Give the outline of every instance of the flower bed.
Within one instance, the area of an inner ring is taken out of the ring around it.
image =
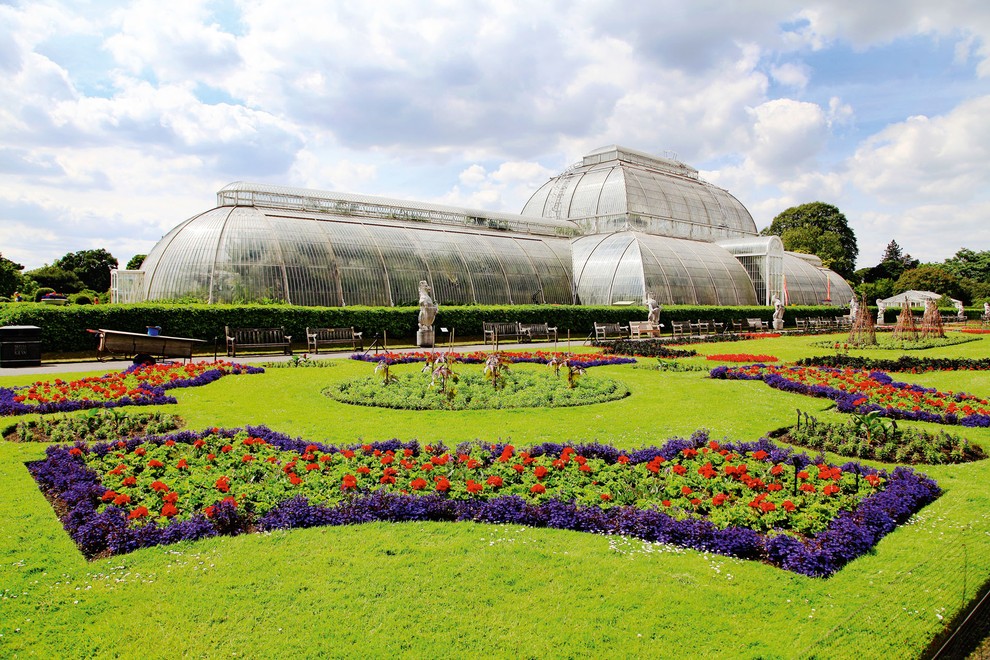
[[[990,370],[990,358],[971,359],[963,358],[921,358],[910,356],[901,356],[896,359],[876,359],[867,357],[838,354],[837,355],[817,356],[798,360],[796,364],[800,366],[814,366],[840,368],[849,367],[859,369],[900,372],[920,373],[934,371]]]
[[[502,368],[496,388],[484,374],[477,371],[453,373],[444,387],[437,380],[421,374],[404,374],[391,377],[386,387],[382,380],[373,376],[343,380],[332,384],[323,393],[335,400],[350,404],[412,410],[471,410],[543,407],[552,408],[586,405],[617,400],[630,395],[626,385],[612,379],[593,376],[583,376],[573,382],[563,375],[510,370]]]
[[[0,416],[36,413],[66,412],[94,408],[110,408],[132,405],[151,405],[175,403],[176,399],[165,394],[168,389],[201,386],[217,380],[225,375],[263,373],[261,368],[220,361],[214,362],[201,362],[177,364],[135,365],[123,371],[72,381],[38,381],[29,386],[0,389]]]
[[[543,351],[523,352],[501,352],[497,353],[508,363],[525,363],[548,364],[555,360],[565,359],[572,364],[585,368],[608,365],[636,363],[634,358],[600,355]],[[386,352],[379,354],[356,353],[349,357],[355,360],[378,363],[397,364],[432,362],[442,355],[449,361],[467,364],[484,364],[493,353],[486,351],[475,351],[470,353],[418,351],[405,353]]]
[[[673,358],[689,357],[696,356],[697,352],[691,349],[675,349],[668,347],[675,342],[668,340],[646,339],[648,340],[595,340],[592,345],[602,349],[603,353],[610,355],[630,355],[640,357]]]
[[[749,380],[761,380],[775,389],[835,400],[838,410],[842,412],[864,414],[876,411],[879,416],[973,427],[990,427],[990,403],[985,399],[964,393],[940,392],[935,389],[895,381],[887,374],[879,371],[810,367],[780,367],[758,364],[741,367],[717,367],[710,372],[711,378]]]
[[[379,520],[465,520],[518,523],[593,532],[622,534],[765,562],[806,575],[828,576],[862,553],[941,493],[935,482],[904,467],[888,473],[856,463],[833,466],[769,442],[719,444],[700,431],[689,439],[672,439],[662,446],[626,451],[599,444],[571,446],[547,442],[524,451],[505,444],[465,444],[453,449],[394,440],[342,448],[290,438],[260,426],[242,431],[222,429],[72,447],[49,446],[46,459],[29,466],[45,494],[61,503],[65,527],[87,557],[127,552],[142,547],[247,530],[349,524]]]
[[[736,354],[715,354],[711,355],[707,355],[706,359],[711,361],[732,362],[764,363],[771,362],[777,362],[778,358],[774,356],[766,355]]]
[[[959,332],[969,334],[974,334],[979,335],[986,334],[990,334],[990,329],[967,328],[959,329]]]

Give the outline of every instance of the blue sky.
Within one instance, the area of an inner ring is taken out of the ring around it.
[[[616,144],[656,154],[670,151],[742,200],[761,229],[789,206],[818,200],[843,210],[859,240],[861,267],[876,264],[890,239],[921,261],[941,262],[962,247],[990,250],[990,9],[978,2],[913,0],[877,3],[761,1],[744,3],[684,2],[354,2],[256,0],[133,2],[0,1],[0,253],[32,269],[79,249],[107,248],[124,264],[133,254],[146,253],[173,225],[214,205],[216,190],[233,181],[257,181],[517,212],[540,184],[598,146]]]

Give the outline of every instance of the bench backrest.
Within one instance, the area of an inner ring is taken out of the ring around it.
[[[483,322],[485,332],[493,332],[497,334],[517,334],[519,331],[519,324],[515,322]]]
[[[307,335],[311,337],[315,336],[315,340],[320,341],[347,340],[353,340],[355,337],[354,327],[324,328],[307,328]]]
[[[261,344],[284,343],[288,341],[286,336],[284,327],[262,328],[234,328],[226,327],[226,333],[228,337],[232,337],[235,342],[239,344]]]

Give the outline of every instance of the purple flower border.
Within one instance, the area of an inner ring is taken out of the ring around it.
[[[390,365],[395,364],[407,364],[427,361],[424,355],[412,353],[404,354],[400,357],[386,359],[372,354],[356,353],[351,355],[350,359],[361,361],[378,363],[384,360]],[[604,356],[593,359],[582,359],[579,354],[576,366],[583,368],[621,364],[637,363],[636,359],[631,357],[611,356]],[[534,355],[515,355],[511,353],[502,354],[509,363],[530,363],[548,365],[550,360],[545,357]],[[482,364],[485,360],[479,357],[472,357],[467,354],[456,354],[456,363],[467,364]]]
[[[145,383],[138,383],[133,389],[142,390],[145,394],[140,399],[127,396],[108,401],[74,400],[55,402],[47,402],[36,405],[30,405],[15,401],[14,398],[22,387],[8,388],[0,387],[0,416],[12,416],[37,413],[41,414],[76,411],[85,409],[168,404],[178,403],[176,398],[164,393],[170,389],[202,386],[213,382],[229,374],[222,369],[217,368],[206,371],[192,378],[179,379],[155,386]],[[229,375],[264,373],[264,368],[232,363]],[[133,364],[121,373],[128,374],[141,367]],[[108,373],[101,378],[112,375]]]
[[[942,493],[935,481],[906,467],[898,467],[891,473],[850,461],[841,466],[844,471],[880,475],[887,479],[886,488],[863,499],[855,510],[840,512],[822,533],[803,539],[784,533],[761,534],[746,528],[731,527],[719,529],[707,519],[676,519],[659,510],[643,510],[625,506],[606,509],[554,500],[536,504],[514,495],[487,500],[454,500],[439,494],[405,495],[374,491],[332,507],[310,503],[303,496],[285,500],[256,521],[251,521],[233,505],[217,501],[212,519],[198,514],[189,519],[160,525],[156,520],[137,527],[129,524],[126,511],[113,505],[98,513],[104,489],[97,474],[71,453],[70,446],[49,446],[46,459],[28,465],[41,490],[65,504],[64,527],[86,557],[126,553],[140,548],[245,531],[252,522],[261,530],[352,524],[376,521],[472,521],[486,523],[512,523],[605,534],[620,534],[739,558],[757,560],[807,576],[826,578],[854,559],[870,551],[879,540]],[[626,454],[632,463],[648,462],[658,455],[670,459],[684,449],[706,447],[710,437],[702,430],[687,439],[675,438],[660,446],[627,452],[604,444],[569,445],[549,442],[531,448],[531,454],[557,453],[568,445],[584,456],[613,461]],[[766,461],[788,463],[798,469],[822,461],[821,455],[813,458],[762,438],[758,442],[721,444],[733,452],[767,451]],[[303,452],[309,444],[325,452],[341,451],[337,446],[309,442],[260,427],[247,427],[243,430],[284,450]],[[129,451],[142,443],[193,442],[213,429],[197,433],[189,431],[126,440]],[[372,443],[373,449],[420,451],[419,443],[392,440]],[[80,441],[75,447],[102,455],[115,449],[111,443],[99,443],[89,447]],[[493,457],[500,455],[506,444],[488,445]],[[241,429],[219,429],[214,432],[232,438]]]
[[[863,414],[876,411],[880,416],[891,418],[970,427],[990,427],[990,415],[973,414],[961,416],[953,413],[939,414],[922,410],[910,411],[870,403],[855,405],[856,401],[863,398],[863,394],[849,392],[821,385],[809,385],[789,379],[779,374],[771,373],[752,375],[739,371],[745,367],[733,366],[721,366],[710,370],[710,377],[714,379],[739,380],[761,380],[769,386],[779,390],[835,400],[837,409],[841,412]],[[920,385],[894,381],[890,375],[881,371],[869,371],[870,377],[882,384],[905,390],[934,393],[939,391],[935,388],[926,388]],[[841,373],[843,369],[826,367],[794,367],[794,369],[813,368],[833,373]],[[959,402],[965,393],[954,393],[955,400]],[[767,367],[763,363],[749,366]]]

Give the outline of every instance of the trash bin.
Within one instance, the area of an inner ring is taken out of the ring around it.
[[[36,326],[2,326],[0,330],[0,368],[40,366],[41,360],[41,328]]]

